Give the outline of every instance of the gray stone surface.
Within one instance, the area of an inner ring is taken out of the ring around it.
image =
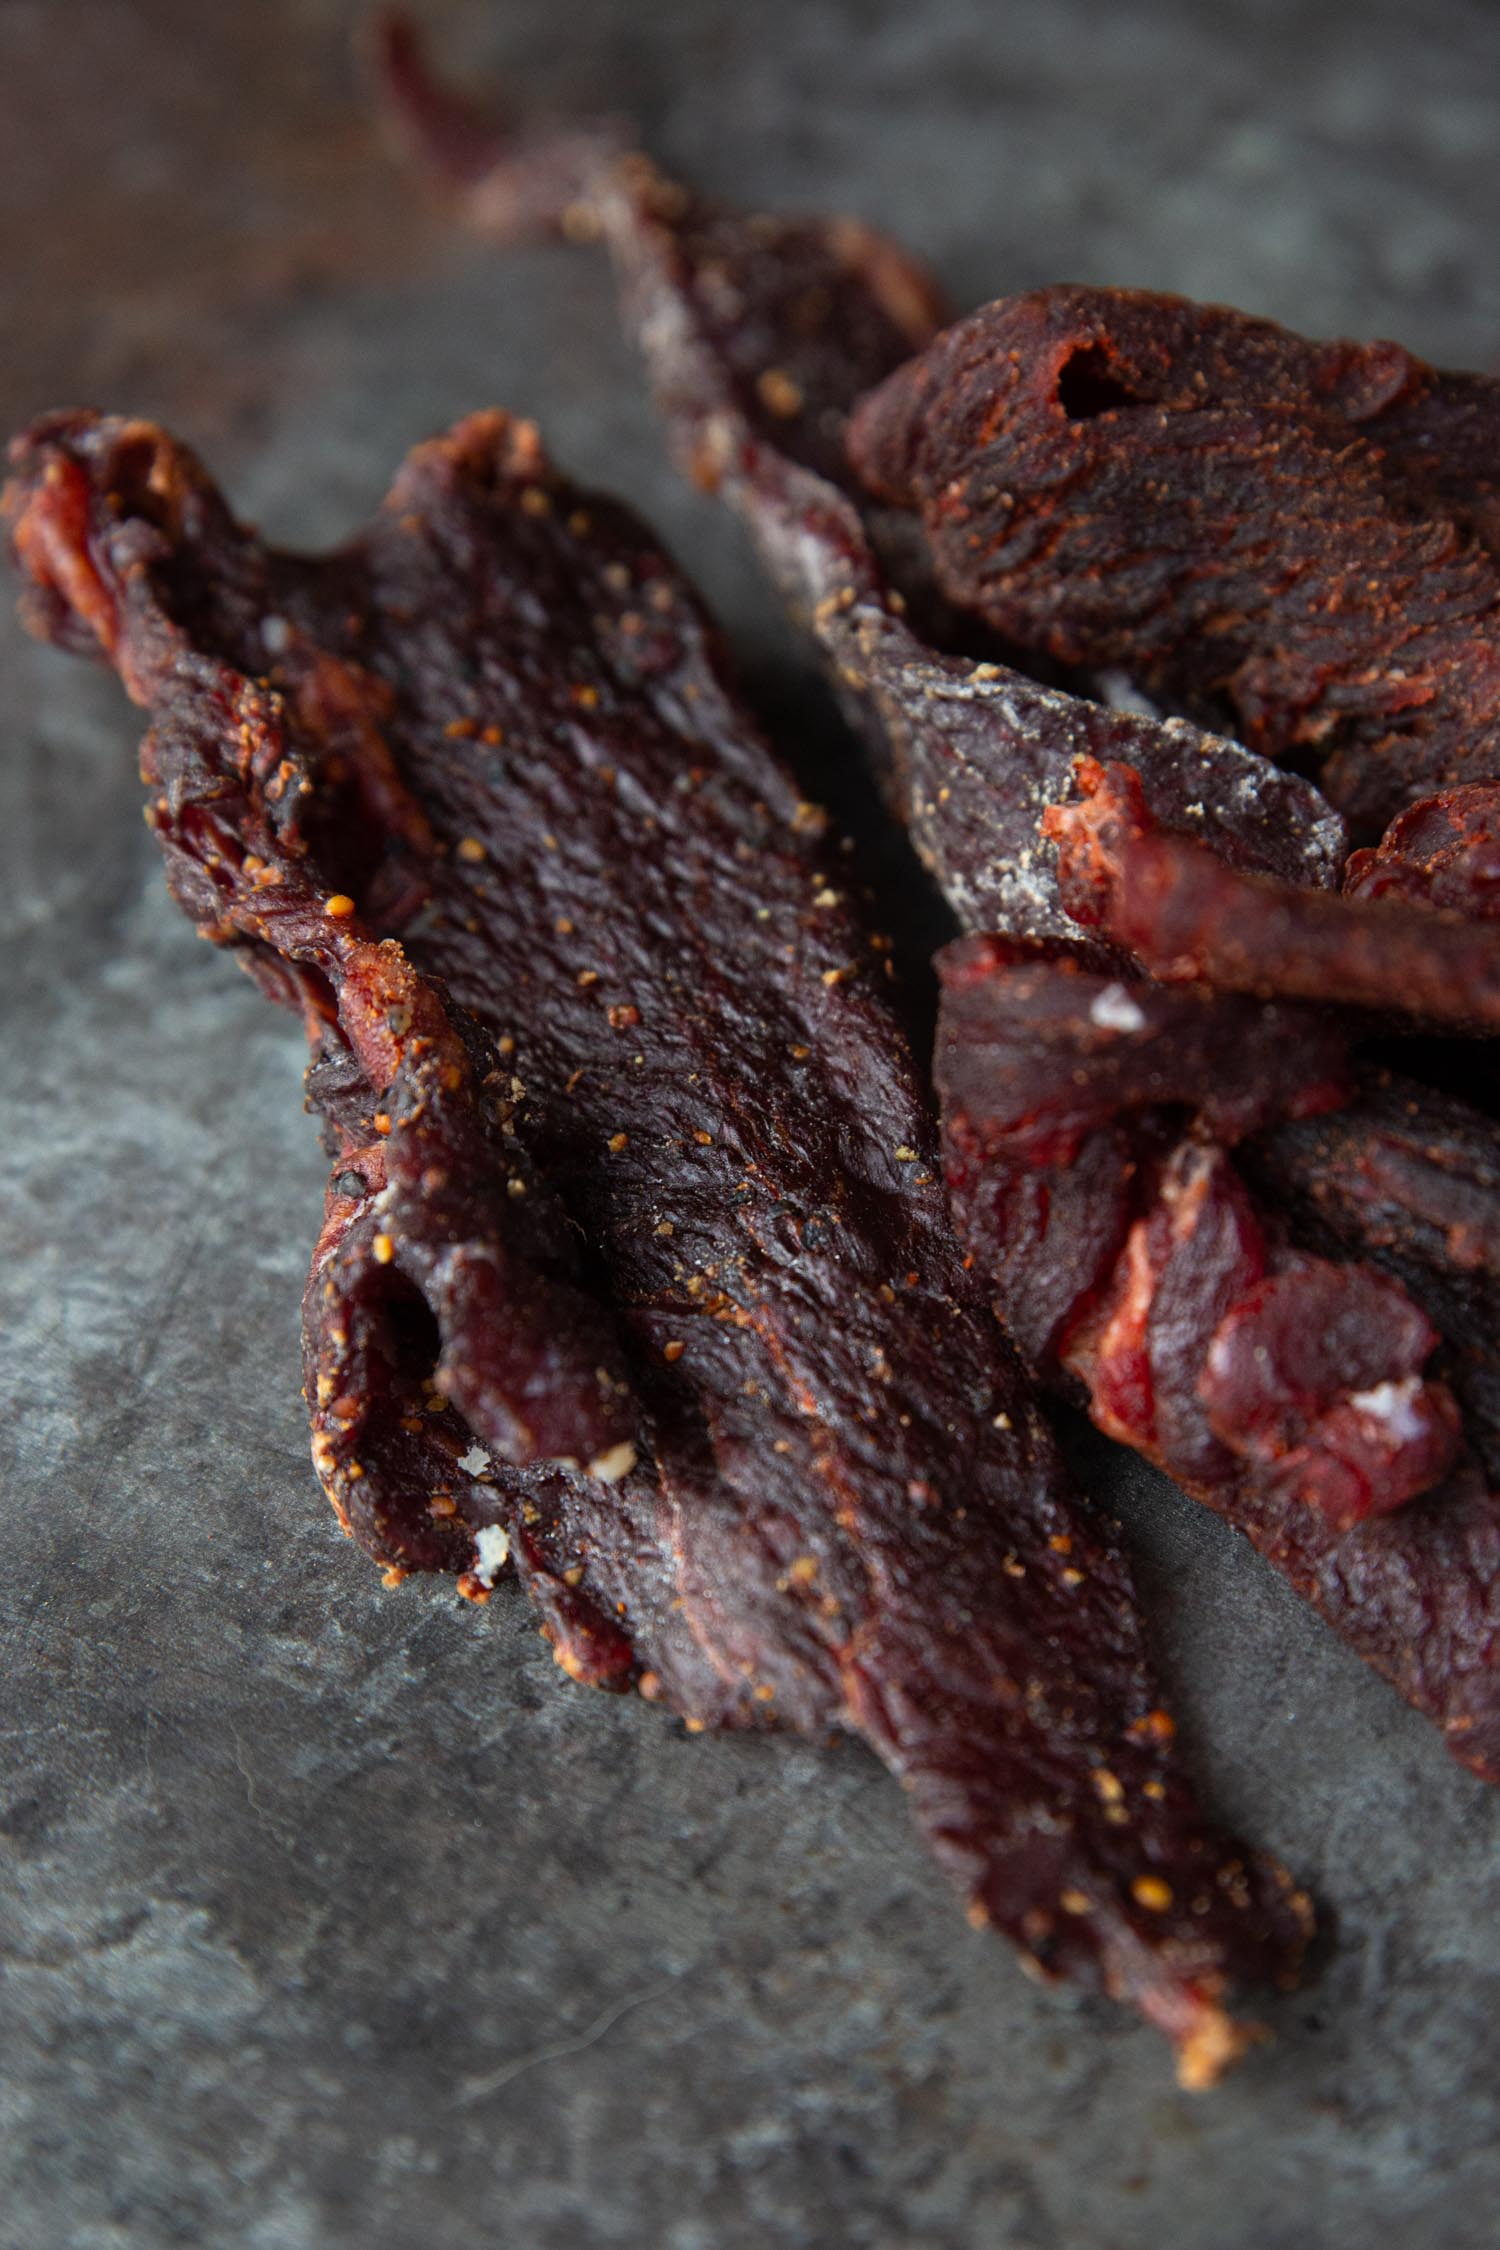
[[[338,1536],[309,1477],[297,1387],[295,1309],[322,1175],[300,1099],[300,1041],[169,908],[137,808],[134,722],[110,681],[26,645],[7,620],[0,655],[6,1012],[0,1981],[0,2242],[6,2250],[465,2250],[481,2243],[551,2250],[897,2250],[1485,2250],[1500,2196],[1500,1801],[1451,1767],[1433,1738],[1209,1518],[1093,1440],[1085,1467],[1133,1527],[1190,1733],[1219,1804],[1311,1881],[1330,1929],[1315,1979],[1269,2011],[1277,2038],[1210,2099],[1178,2095],[1157,2041],[1103,2005],[1037,1991],[955,1912],[877,1769],[854,1750],[686,1739],[650,1710],[571,1689],[511,1595],[478,1614],[420,1582],[392,1594]],[[1388,332],[1458,363],[1491,363],[1500,338],[1494,185],[1500,114],[1500,15],[1476,5],[1083,7],[1080,0],[814,6],[511,0],[429,10],[455,60],[517,74],[546,96],[634,105],[665,158],[737,196],[857,207],[932,255],[962,301],[1045,278],[1126,279],[1230,298],[1319,331]],[[0,3],[0,400],[6,420],[80,396],[169,418],[210,452],[242,506],[286,538],[323,539],[353,524],[411,439],[486,400],[538,412],[561,459],[643,504],[723,606],[759,690],[826,759],[828,741],[729,527],[670,477],[597,270],[559,252],[495,262],[410,205],[360,119],[341,0],[249,6]]]

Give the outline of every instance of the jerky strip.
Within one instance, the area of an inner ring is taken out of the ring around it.
[[[718,647],[690,591],[630,516],[553,475],[529,426],[489,414],[416,451],[368,531],[322,563],[272,552],[215,506],[163,511],[157,496],[197,482],[169,439],[85,418],[45,425],[18,449],[13,509],[23,562],[47,556],[38,624],[76,642],[92,630],[151,709],[158,738],[192,741],[218,774],[275,727],[310,768],[327,749],[328,701],[278,684],[281,665],[370,682],[393,766],[432,833],[427,903],[404,927],[405,955],[475,1019],[500,1065],[496,1182],[524,1212],[536,1192],[577,1228],[580,1262],[616,1319],[641,1420],[639,1453],[612,1488],[561,1465],[472,1471],[485,1487],[415,1488],[389,1392],[421,1338],[380,1289],[389,1269],[358,1195],[331,1211],[308,1296],[310,1365],[332,1390],[317,1436],[334,1489],[379,1489],[385,1515],[465,1522],[479,1586],[508,1545],[568,1670],[665,1701],[694,1723],[858,1729],[893,1769],[976,1918],[1000,1924],[1044,1974],[1074,1974],[1131,2000],[1175,2040],[1186,2079],[1204,2083],[1241,2043],[1219,2000],[1230,1976],[1285,1973],[1306,1919],[1279,1872],[1214,1837],[1193,1806],[1145,1660],[1135,1595],[1113,1534],[1072,1504],[1050,1435],[952,1239],[921,1087],[885,997],[884,953],[850,912],[845,866],[726,688]],[[56,479],[81,497],[40,545],[32,527]],[[328,1099],[357,1130],[358,1097],[330,1065]],[[447,1168],[441,1116],[423,1159]]]
[[[1500,384],[1424,371],[1426,411],[1369,413],[1358,346],[1317,346],[1243,315],[1140,292],[1063,287],[1003,299],[956,325],[864,403],[851,429],[851,453],[873,493],[919,512],[938,582],[948,597],[1019,641],[1070,662],[1125,666],[1147,692],[1194,711],[1231,710],[1244,740],[1274,755],[1312,755],[1325,790],[1366,839],[1434,788],[1488,778],[1500,761],[1500,567],[1451,495],[1476,451],[1500,461]],[[1450,430],[1459,456],[1435,472],[1432,460]],[[1376,400],[1390,371],[1375,346]],[[1481,514],[1492,504],[1492,481],[1477,496]]]
[[[1500,1167],[1494,1124],[1451,1098],[1386,1072],[1367,1071],[1357,1099],[1314,1121],[1284,1124],[1250,1142],[1243,1155],[1249,1174],[1307,1236],[1346,1254],[1369,1259],[1397,1277],[1442,1332],[1448,1344],[1442,1368],[1463,1406],[1466,1429],[1491,1478],[1500,1480]]]
[[[1074,798],[1076,757],[1120,758],[1140,771],[1149,804],[1168,826],[1207,837],[1231,864],[1318,885],[1335,884],[1347,845],[1342,824],[1308,782],[1184,721],[1156,721],[1044,687],[1001,662],[937,654],[931,589],[878,511],[854,506],[845,490],[844,433],[854,401],[933,335],[941,306],[936,286],[902,250],[852,222],[737,213],[666,180],[643,156],[621,156],[617,135],[568,129],[524,135],[484,129],[471,110],[435,88],[410,32],[387,28],[383,78],[387,107],[431,174],[446,183],[470,222],[505,242],[547,225],[571,236],[602,234],[619,278],[625,323],[640,345],[677,455],[688,472],[737,510],[787,608],[809,632],[916,848],[963,921],[1043,937],[1078,936],[1058,896],[1053,848],[1037,834],[1041,811]]]
[[[1354,852],[1345,871],[1345,889],[1351,897],[1425,905],[1476,920],[1500,920],[1500,783],[1475,783],[1427,798],[1398,815],[1375,848]]]
[[[608,1455],[631,1440],[637,1417],[608,1320],[573,1284],[565,1228],[505,1196],[502,1154],[483,1110],[479,1079],[490,1057],[393,939],[378,943],[344,886],[357,878],[347,841],[378,822],[384,845],[358,868],[359,887],[399,922],[413,900],[412,855],[431,849],[429,825],[397,777],[378,729],[387,698],[334,658],[289,665],[279,689],[250,675],[216,676],[196,661],[192,632],[162,605],[155,580],[193,547],[227,543],[234,528],[196,463],[147,425],[57,415],[21,444],[8,497],[17,555],[30,580],[26,620],[39,634],[102,651],[155,723],[142,751],[142,776],[155,792],[146,816],[164,851],[171,890],[206,937],[232,946],[270,995],[298,1008],[320,1053],[345,1056],[365,1095],[363,1129],[350,1116],[337,1136],[332,1195],[365,1210],[377,1260],[422,1297],[437,1335],[430,1385],[509,1461]],[[365,1516],[364,1494],[334,1495],[346,1520]],[[422,1528],[446,1556],[452,1540]],[[338,839],[320,859],[318,838]]]
[[[952,1187],[958,1179],[952,1161],[954,1118],[986,1119],[982,1171],[967,1166],[955,1191],[964,1210],[960,1231],[975,1236],[974,1198],[984,1198],[983,1233],[991,1270],[1000,1243],[1003,1321],[1029,1363],[1055,1381],[1063,1337],[1081,1305],[1100,1289],[1126,1244],[1154,1112],[1194,1115],[1202,1133],[1231,1142],[1279,1120],[1321,1113],[1353,1092],[1346,1042],[1327,1017],[1304,1008],[1270,1006],[1091,976],[1077,950],[1062,951],[989,936],[950,948],[940,957],[947,991],[941,1056]],[[1001,1086],[1007,1104],[1003,1143],[991,1125]]]
[[[1081,802],[1047,808],[1041,828],[1059,846],[1058,879],[1063,901],[1079,926],[1102,934],[1163,981],[1205,981],[1220,989],[1392,1010],[1456,1029],[1488,1032],[1500,1028],[1500,947],[1494,931],[1457,914],[1406,901],[1398,874],[1383,882],[1373,866],[1382,854],[1357,854],[1362,895],[1339,897],[1234,868],[1205,846],[1164,832],[1149,806],[1139,776],[1126,766],[1083,759],[1077,773]],[[1429,834],[1432,815],[1423,807],[1404,819]],[[1465,882],[1475,876],[1475,854],[1468,852]]]
[[[1246,1004],[1107,983],[1067,962],[1029,960],[995,939],[966,939],[939,956],[944,989],[938,1058],[954,1209],[973,1254],[992,1274],[1009,1321],[1039,1278],[1050,1281],[1047,1328],[1027,1340],[1038,1362],[1079,1387],[1099,1425],[1143,1452],[1240,1529],[1353,1646],[1442,1728],[1452,1752],[1487,1780],[1500,1780],[1500,1643],[1494,1593],[1500,1578],[1500,1501],[1462,1458],[1453,1399],[1427,1369],[1437,1333],[1397,1283],[1364,1264],[1332,1264],[1290,1248],[1263,1220],[1233,1158],[1197,1132],[1174,1070],[1153,1086],[1150,1066],[1178,1018],[1200,1056],[1219,1042],[1211,1083],[1267,1107],[1320,1106],[1329,1094],[1328,1063],[1309,1042],[1297,1055],[1295,1010],[1282,1072],[1265,1072],[1281,1012],[1267,1009],[1258,1041],[1247,1037]],[[1339,1113],[1277,1128],[1256,1149],[1338,1138]],[[1045,1124],[1059,1111],[1077,1122],[1062,1141]],[[1233,1123],[1220,1110],[1210,1123],[1220,1137]]]

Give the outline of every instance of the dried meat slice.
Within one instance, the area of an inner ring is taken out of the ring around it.
[[[675,450],[685,469],[737,511],[786,607],[808,633],[917,850],[966,926],[1078,939],[1057,891],[1054,850],[1037,832],[1042,811],[1076,797],[1075,761],[1082,755],[1132,764],[1158,817],[1171,828],[1206,837],[1231,864],[1326,888],[1337,883],[1348,845],[1342,823],[1312,785],[1223,737],[1046,687],[984,649],[968,656],[939,651],[950,630],[907,530],[853,492],[843,452],[848,416],[859,397],[934,335],[942,307],[936,286],[899,247],[852,222],[740,213],[694,195],[624,148],[619,128],[516,131],[489,126],[432,82],[413,35],[398,24],[386,26],[382,76],[388,110],[430,174],[445,183],[469,222],[506,243],[539,228],[605,241],[617,271],[626,325],[639,343]]]
[[[808,460],[748,377],[781,364],[774,284],[746,246],[774,242],[776,221],[741,220],[741,243],[726,220],[718,248],[728,252],[729,316],[706,314],[694,250],[693,199],[645,166],[600,151],[574,182],[564,232],[605,236],[679,454],[742,515],[787,606],[812,632],[853,720],[874,744],[890,797],[963,924],[1033,940],[1070,941],[1074,965],[1119,971],[1122,949],[1103,932],[1082,935],[1064,905],[1051,846],[1037,831],[1049,807],[1079,802],[1085,759],[1133,765],[1152,815],[1167,829],[1208,843],[1226,867],[1327,889],[1337,883],[1346,848],[1341,824],[1312,786],[1239,746],[1187,727],[1061,695],[988,658],[966,663],[931,647],[931,589],[907,550],[893,571],[889,523]],[[1015,1162],[956,1180],[983,1202],[981,1242],[1002,1254],[1002,1313],[1030,1356],[1045,1367],[1072,1310],[1107,1284],[1130,1229],[1137,1142],[1117,1121],[1085,1136],[1067,1165]],[[1387,1418],[1329,1397],[1313,1403],[1324,1444],[1316,1459],[1301,1431],[1302,1469],[1328,1483],[1335,1512],[1408,1496],[1452,1443],[1451,1419],[1436,1387],[1415,1414],[1421,1443],[1404,1448],[1399,1427],[1413,1369],[1405,1362],[1373,1391]],[[1427,1708],[1446,1712],[1455,1743],[1468,1728],[1461,1681],[1442,1678],[1443,1635],[1403,1650],[1395,1622],[1394,1579],[1371,1587],[1368,1619],[1358,1583],[1340,1591],[1332,1562],[1298,1559],[1306,1530],[1294,1515],[1261,1545]],[[519,209],[533,225],[546,199],[520,193],[548,139],[484,138],[470,113],[461,194],[472,219],[511,240]],[[1268,1043],[1249,1030],[1258,1021],[1295,1056],[1324,1038],[1323,1070],[1340,1043],[1295,1007],[1256,1013],[1228,1000],[1219,1026],[1265,1066]],[[443,104],[407,48],[394,89],[420,151],[436,171],[459,177],[444,148]],[[871,368],[828,349],[817,366],[826,427],[847,416]],[[1400,383],[1367,361],[1331,371],[1351,415],[1395,407]],[[1484,1509],[1472,1538],[1457,1518],[1427,1538],[1427,1567],[1441,1573],[1446,1539],[1472,1582],[1486,1580]],[[1132,1024],[1157,1004],[1113,974],[1094,999]],[[1397,1360],[1428,1335],[1376,1291]],[[1308,1259],[1297,1270],[1297,1301],[1310,1308],[1327,1277]],[[1174,1420],[1186,1453],[1202,1411],[1188,1398]],[[1473,402],[1454,397],[1454,417],[1478,444]],[[1169,1036],[1193,1056],[1179,994]],[[1198,1450],[1222,1460],[1224,1443],[1202,1425]],[[1266,1502],[1252,1492],[1245,1513],[1254,1537]],[[1205,1067],[1217,1034],[1197,1033]],[[1232,1133],[1232,1116],[1198,1121]],[[1369,996],[1389,1007],[1388,984]]]
[[[1418,431],[1409,457],[1374,418],[1344,412],[1337,383],[1310,379],[1319,348],[1241,315],[1135,291],[1053,287],[1001,300],[953,327],[863,403],[850,428],[851,453],[874,494],[919,512],[937,580],[949,598],[1021,641],[1067,661],[1124,666],[1147,692],[1194,711],[1230,710],[1245,741],[1274,755],[1312,758],[1326,792],[1369,841],[1409,804],[1439,788],[1491,778],[1500,752],[1500,566],[1475,529],[1446,509]],[[1341,352],[1357,366],[1356,347],[1320,347],[1331,366]],[[1500,438],[1500,384],[1493,385],[1489,414]]]
[[[1308,1240],[1333,1252],[1369,1260],[1398,1279],[1445,1338],[1442,1371],[1462,1404],[1466,1431],[1491,1480],[1500,1479],[1500,1155],[1494,1123],[1453,1098],[1390,1072],[1365,1066],[1353,1097],[1325,1116],[1278,1126],[1248,1142],[1243,1157],[1249,1175]]]
[[[954,1211],[971,1253],[994,1278],[1001,1309],[1012,1324],[1042,1280],[1046,1319],[1022,1338],[1035,1365],[1081,1395],[1099,1425],[1151,1458],[1243,1532],[1352,1645],[1443,1729],[1453,1753],[1487,1780],[1500,1780],[1500,1500],[1468,1457],[1426,1298],[1453,1255],[1432,1240],[1444,1198],[1485,1212],[1489,1183],[1441,1177],[1441,1150],[1401,1151],[1425,1180],[1397,1176],[1386,1189],[1385,1226],[1400,1246],[1425,1190],[1430,1212],[1426,1286],[1402,1287],[1423,1256],[1374,1259],[1379,1217],[1347,1209],[1371,1192],[1360,1162],[1372,1143],[1367,1119],[1340,1135],[1351,1093],[1340,1035],[1308,1010],[1109,981],[1069,960],[981,937],[946,950],[937,1066]],[[1249,1180],[1302,1177],[1304,1196],[1330,1206],[1323,1234],[1338,1263],[1296,1246],[1224,1145],[1244,1130]],[[1201,1111],[1192,1068],[1213,1088],[1213,1109]]]
[[[1483,868],[1496,872],[1495,847],[1439,818],[1431,803],[1402,817],[1405,844],[1399,861],[1381,851],[1356,854],[1356,883],[1341,897],[1231,866],[1221,854],[1192,839],[1168,833],[1149,806],[1140,776],[1127,766],[1084,757],[1077,764],[1078,802],[1048,806],[1041,829],[1058,847],[1057,878],[1064,905],[1081,928],[1104,937],[1160,980],[1206,982],[1221,991],[1296,998],[1381,1010],[1457,1031],[1492,1033],[1500,1028],[1500,944],[1493,929],[1435,903],[1447,887],[1474,898]],[[1404,873],[1421,851],[1425,864],[1419,904]]]
[[[628,514],[558,478],[529,426],[492,413],[416,450],[367,531],[323,562],[274,552],[233,521],[187,456],[159,432],[80,415],[46,422],[17,445],[9,508],[39,630],[107,655],[150,716],[175,890],[210,935],[243,937],[276,996],[315,1004],[319,1045],[310,1083],[340,1147],[306,1310],[318,1466],[362,1539],[397,1568],[464,1561],[474,1594],[513,1558],[574,1676],[659,1698],[694,1724],[856,1728],[903,1781],[925,1833],[970,1900],[1045,1975],[1073,1975],[1130,2000],[1175,2040],[1185,2080],[1206,2083],[1243,2042],[1221,2001],[1229,1980],[1287,1974],[1301,1945],[1306,1911],[1279,1871],[1213,1834],[1194,1807],[1147,1664],[1135,1595],[1112,1531],[1072,1501],[1052,1438],[952,1238],[923,1091],[887,1001],[886,953],[852,912],[846,863],[731,695],[714,635],[682,578]],[[515,1357],[506,1304],[478,1294],[461,1345],[432,1358],[447,1303],[417,1249],[417,1219],[388,1225],[392,1188],[420,1206],[434,1246],[480,1194],[495,1235],[543,1281],[556,1231],[573,1239],[553,1350],[629,1427],[590,1457],[560,1415],[547,1449],[494,1463],[485,1421],[456,1416],[457,1369]],[[365,946],[414,981],[363,989]],[[451,1012],[445,1045],[423,994]]]

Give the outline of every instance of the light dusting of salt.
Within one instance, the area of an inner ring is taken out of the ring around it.
[[[492,1586],[497,1575],[504,1566],[509,1556],[510,1544],[507,1532],[499,1524],[481,1527],[475,1534],[475,1546],[476,1552],[475,1575],[485,1587]]]
[[[1146,1016],[1122,984],[1112,983],[1104,988],[1091,1002],[1089,1010],[1090,1021],[1099,1027],[1124,1032],[1137,1032],[1144,1029],[1147,1021]]]
[[[491,1467],[490,1457],[482,1447],[475,1442],[468,1453],[459,1458],[458,1467],[470,1476],[480,1476]]]

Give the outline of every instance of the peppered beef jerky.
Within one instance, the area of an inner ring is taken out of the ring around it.
[[[1324,887],[1337,882],[1347,845],[1342,823],[1310,784],[1237,745],[1178,720],[1157,721],[1041,685],[984,651],[968,658],[938,651],[946,630],[928,578],[887,513],[851,499],[843,438],[854,401],[934,334],[941,309],[936,285],[896,245],[851,222],[737,213],[692,194],[624,147],[618,129],[510,132],[490,127],[432,83],[411,33],[388,25],[383,58],[387,107],[432,174],[448,184],[471,223],[505,242],[545,228],[605,240],[616,267],[626,324],[641,346],[675,450],[687,471],[736,509],[785,605],[810,633],[851,721],[870,747],[887,796],[962,922],[1044,937],[1080,937],[1058,897],[1052,846],[1038,835],[1039,813],[1074,796],[1079,755],[1130,762],[1163,823],[1208,838],[1229,863]]]
[[[75,646],[92,639],[151,713],[176,890],[210,934],[239,936],[337,987],[339,1036],[311,1073],[342,1143],[306,1304],[318,1466],[361,1538],[398,1564],[466,1561],[477,1594],[509,1550],[569,1671],[664,1701],[694,1724],[856,1728],[892,1767],[977,1920],[997,1922],[1045,1975],[1075,1975],[1131,2000],[1175,2040],[1186,2080],[1206,2083],[1242,2040],[1220,2002],[1228,1979],[1289,1972],[1306,1917],[1280,1872],[1213,1835],[1194,1808],[1145,1660],[1134,1593],[1112,1533],[1072,1502],[1052,1440],[952,1238],[922,1091],[886,1000],[885,954],[850,911],[845,863],[730,695],[710,628],[683,581],[627,514],[560,481],[527,425],[488,414],[414,453],[371,527],[324,562],[275,553],[234,523],[177,446],[140,426],[64,417],[19,442],[10,507],[38,628]],[[486,1190],[497,1228],[565,1221],[586,1313],[557,1307],[562,1362],[619,1353],[601,1394],[630,1408],[630,1434],[591,1466],[560,1451],[520,1466],[488,1461],[477,1415],[439,1473],[427,1416],[433,1316],[443,1309],[385,1198],[398,1175],[441,1234],[455,1199]],[[404,885],[399,954],[383,938],[372,891],[329,895],[318,858],[354,705],[378,724],[390,784],[422,819],[421,905]],[[345,928],[413,981],[378,990],[373,1031],[355,1005]],[[440,1095],[484,1091],[474,1172]],[[472,1027],[460,1057],[418,1005],[418,982]],[[297,821],[277,830],[280,776]]]
[[[939,957],[944,990],[937,1063],[955,1215],[973,1257],[992,1274],[1008,1321],[1039,1291],[1048,1312],[1024,1341],[1036,1364],[1082,1397],[1099,1425],[1145,1454],[1237,1527],[1345,1639],[1442,1728],[1453,1753],[1488,1781],[1500,1780],[1500,1643],[1493,1620],[1500,1575],[1500,1501],[1467,1454],[1444,1372],[1459,1372],[1418,1300],[1436,1272],[1449,1284],[1454,1229],[1481,1215],[1473,1252],[1482,1270],[1492,1184],[1457,1131],[1458,1165],[1443,1144],[1403,1145],[1391,1119],[1387,1172],[1368,1170],[1372,1119],[1356,1119],[1336,1033],[1320,1052],[1303,1011],[1121,984],[997,939],[967,939]],[[1299,1246],[1250,1187],[1273,1179],[1319,1210],[1328,1247],[1359,1253],[1333,1262]],[[1210,1056],[1216,1113],[1200,1118],[1177,1055]],[[1224,1145],[1238,1127],[1257,1132],[1240,1162]],[[1280,1067],[1267,1067],[1280,1030],[1286,1041]],[[1374,1265],[1382,1228],[1395,1254]],[[1426,1238],[1411,1225],[1425,1197]]]
[[[1356,895],[1338,896],[1231,866],[1223,856],[1190,839],[1166,832],[1148,805],[1140,777],[1127,766],[1082,759],[1077,770],[1079,801],[1047,807],[1041,829],[1058,847],[1057,878],[1063,903],[1080,928],[1103,936],[1163,981],[1205,981],[1219,989],[1387,1010],[1455,1030],[1492,1032],[1500,1028],[1500,951],[1494,932],[1462,914],[1412,901],[1399,869],[1383,870],[1384,851],[1360,853]],[[1494,870],[1495,848],[1454,832],[1431,804],[1403,816],[1408,852],[1425,851],[1429,871],[1425,900],[1439,897],[1448,859],[1464,856],[1463,884],[1472,891],[1483,858]]]
[[[194,462],[145,425],[56,416],[21,447],[12,499],[16,552],[31,582],[28,622],[47,637],[104,652],[154,721],[141,761],[153,795],[146,815],[164,851],[172,892],[207,936],[234,947],[265,989],[301,1012],[316,1049],[358,1093],[340,1111],[329,1197],[390,1273],[422,1300],[437,1343],[429,1388],[452,1400],[472,1428],[513,1462],[569,1452],[588,1460],[628,1442],[637,1419],[608,1322],[578,1289],[568,1229],[540,1196],[523,1208],[505,1195],[501,1142],[487,1115],[480,1079],[492,1059],[474,1025],[456,1018],[394,940],[380,944],[341,885],[355,877],[347,840],[377,826],[384,833],[360,872],[394,922],[410,911],[433,840],[426,819],[396,776],[381,731],[388,699],[378,684],[321,652],[282,650],[280,691],[200,661],[190,626],[165,605],[153,572],[181,572],[184,553],[230,546],[235,530]],[[407,1560],[402,1533],[369,1512],[375,1493],[344,1484],[333,1493],[341,1512],[387,1561]],[[424,1522],[417,1543],[451,1559],[454,1535]],[[122,513],[101,539],[99,512],[113,500]],[[431,1464],[426,1434],[406,1451]]]
[[[1490,523],[1500,439],[1500,384],[1420,372],[1426,403],[1367,412],[1357,346],[1315,346],[1239,314],[1139,292],[1064,287],[1005,298],[956,325],[864,402],[850,428],[851,455],[874,494],[919,512],[940,588],[1016,640],[1075,663],[1123,665],[1148,692],[1189,710],[1230,710],[1245,741],[1273,755],[1312,759],[1324,790],[1369,842],[1409,804],[1443,787],[1489,779],[1500,755],[1500,568],[1479,530]],[[1473,509],[1450,503],[1475,455],[1490,461]],[[1450,427],[1455,459],[1435,469]],[[1377,375],[1390,347],[1373,347]]]

